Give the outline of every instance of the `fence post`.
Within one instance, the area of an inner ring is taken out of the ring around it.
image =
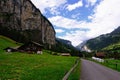
[[[116,69],[117,71],[117,63],[115,63]]]

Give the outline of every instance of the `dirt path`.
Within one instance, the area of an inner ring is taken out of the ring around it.
[[[81,79],[79,80],[120,80],[120,73],[118,72],[103,66],[94,62],[82,59],[82,66]]]

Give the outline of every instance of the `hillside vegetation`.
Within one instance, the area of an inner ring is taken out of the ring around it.
[[[19,44],[12,40],[8,38],[1,36],[0,37],[0,80],[60,80],[64,77],[65,73],[69,71],[70,68],[74,65],[77,58],[78,57],[68,57],[58,56],[54,56],[49,54],[49,51],[45,50],[43,50],[43,55],[31,54],[29,54],[17,52],[12,53],[14,52],[8,53],[3,50],[3,49],[7,47],[14,47],[19,46]]]
[[[16,47],[20,45],[22,44],[20,43],[18,43],[11,39],[4,36],[0,35],[0,50],[2,50],[8,47]]]
[[[120,42],[113,44],[108,46],[103,49],[104,50],[116,50],[120,49]]]
[[[120,27],[118,27],[118,28],[111,32],[112,33],[102,35],[92,39],[88,40],[86,44],[85,45],[92,50],[100,50],[110,45],[115,44],[119,42],[120,42]]]
[[[70,41],[61,39],[56,39],[56,45],[52,48],[52,52],[53,51],[61,53],[69,53],[73,56],[81,56],[81,52],[78,50],[73,46],[72,45]]]

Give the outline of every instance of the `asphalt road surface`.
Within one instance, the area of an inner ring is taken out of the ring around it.
[[[120,80],[120,72],[118,72],[103,66],[94,62],[82,59],[82,66],[81,75],[81,79],[79,80]]]

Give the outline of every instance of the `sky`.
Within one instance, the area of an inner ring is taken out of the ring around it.
[[[68,40],[70,40],[75,47],[84,41],[85,41],[89,39],[94,38],[100,35],[104,34],[109,33],[115,29],[119,26],[120,26],[120,0],[31,0],[35,5],[38,9],[39,8],[42,14],[47,17],[52,24],[56,32],[56,37]]]

